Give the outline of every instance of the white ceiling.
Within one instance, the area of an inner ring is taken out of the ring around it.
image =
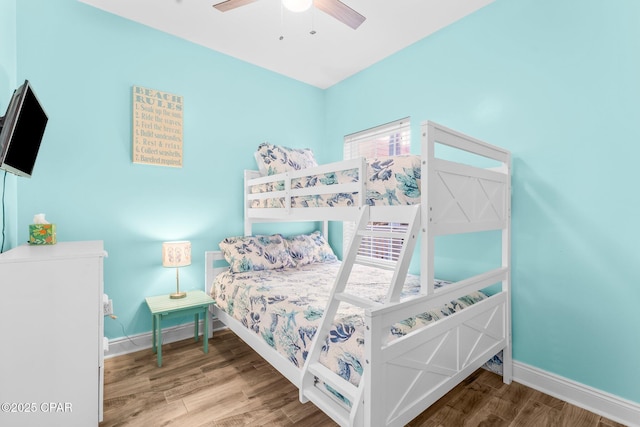
[[[211,7],[223,0],[78,0],[85,3],[267,69],[320,88],[327,88],[494,1],[490,0],[343,0],[343,2],[366,17],[366,21],[355,31],[321,11],[312,9],[301,13],[293,13],[281,8],[279,0],[263,0],[223,13]],[[312,29],[316,31],[315,35],[309,34]]]

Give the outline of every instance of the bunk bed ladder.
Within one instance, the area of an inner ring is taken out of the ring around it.
[[[420,205],[412,205],[399,210],[380,210],[367,206],[363,207],[356,227],[356,231],[339,270],[319,327],[316,333],[302,372],[302,383],[300,389],[300,398],[302,402],[311,401],[341,426],[363,425],[363,399],[367,373],[366,366],[357,387],[329,369],[319,362],[320,353],[331,328],[340,303],[348,303],[365,309],[369,309],[381,304],[345,291],[354,264],[365,264],[394,271],[385,301],[398,301],[406,276],[420,226]],[[402,239],[403,244],[397,261],[382,263],[372,263],[358,255],[358,250],[364,237],[389,237],[387,233],[368,229],[367,225],[373,221],[401,222],[409,224],[405,233],[394,233],[394,237]],[[404,213],[398,218],[398,212]]]

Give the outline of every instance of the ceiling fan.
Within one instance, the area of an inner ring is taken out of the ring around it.
[[[290,10],[296,12],[300,12],[308,9],[313,4],[314,7],[326,13],[352,28],[356,29],[364,22],[366,18],[339,0],[282,0],[283,5]],[[223,13],[227,11],[249,4],[258,0],[227,0],[212,6]]]

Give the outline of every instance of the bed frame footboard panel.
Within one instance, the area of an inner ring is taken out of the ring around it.
[[[365,425],[401,426],[413,419],[464,379],[507,345],[507,293],[500,293],[386,345],[373,345],[367,358],[367,385],[364,393]],[[374,331],[379,321],[370,316],[367,320],[370,331]],[[372,344],[383,332],[372,333],[364,339]]]

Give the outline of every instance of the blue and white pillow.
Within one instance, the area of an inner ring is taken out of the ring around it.
[[[235,272],[239,272],[269,270],[288,267],[294,267],[295,264],[290,255],[285,243],[284,239],[280,234],[268,236],[262,235],[243,237],[229,237],[220,242],[219,245],[225,259],[230,266],[230,271]]]
[[[255,153],[255,157],[259,170],[262,175],[273,175],[294,170],[298,170],[318,166],[313,153],[311,149],[297,149],[265,143],[259,145]]]
[[[285,238],[286,245],[289,253],[292,259],[298,266],[321,262],[332,262],[338,260],[325,238],[318,230],[310,234],[304,234]]]

